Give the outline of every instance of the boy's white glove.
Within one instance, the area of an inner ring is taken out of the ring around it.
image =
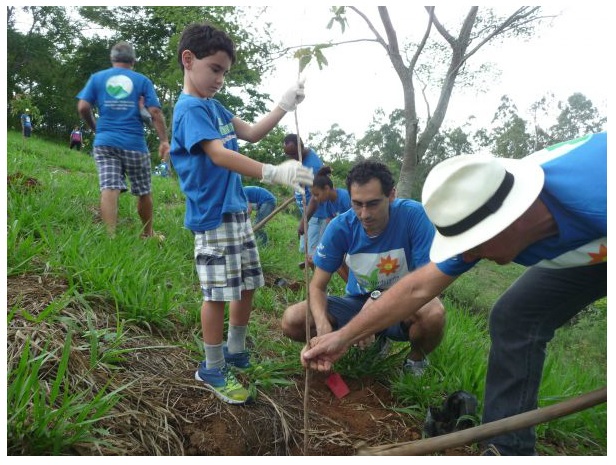
[[[290,186],[296,191],[302,192],[302,186],[312,186],[314,175],[312,170],[303,166],[299,161],[293,160],[287,160],[279,165],[263,164],[261,181],[272,184],[280,184]]]
[[[305,78],[301,78],[297,83],[286,91],[283,95],[278,105],[282,109],[287,112],[291,112],[295,110],[298,104],[302,102],[305,98],[304,89]]]

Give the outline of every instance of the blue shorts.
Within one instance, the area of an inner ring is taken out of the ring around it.
[[[308,234],[309,254],[310,256],[315,255],[314,254],[322,236],[328,223],[327,218],[317,218],[313,216],[308,222]],[[305,235],[301,235],[300,240],[299,249],[300,253],[305,253]]]
[[[224,214],[222,223],[216,229],[205,231],[194,231],[195,237],[195,245],[194,252],[197,272],[201,287],[204,301],[239,301],[243,290],[253,290],[265,284],[256,243],[249,216],[247,212]]]
[[[149,153],[136,151],[124,150],[119,148],[107,146],[97,146],[93,148],[93,153],[99,176],[99,187],[101,191],[105,189],[114,190],[119,190],[124,193],[127,189],[125,178],[128,177],[131,185],[131,194],[139,196],[146,195],[151,193],[151,161]]]
[[[347,295],[342,297],[332,296],[327,297],[329,315],[336,321],[333,324],[334,329],[336,330],[344,326],[354,317],[359,313],[369,296],[368,294],[360,296],[353,296]],[[385,336],[390,339],[396,341],[409,341],[408,333],[410,328],[404,322],[400,322],[393,325],[378,333],[377,336]]]

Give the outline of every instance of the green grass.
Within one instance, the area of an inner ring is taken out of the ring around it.
[[[139,239],[140,225],[133,196],[124,193],[120,198],[118,234],[110,240],[97,216],[99,194],[94,160],[86,154],[69,151],[67,147],[31,138],[24,144],[20,134],[9,132],[7,140],[7,276],[34,275],[54,276],[67,282],[67,290],[35,315],[16,304],[8,309],[8,323],[18,316],[38,326],[60,322],[86,342],[90,368],[120,369],[130,347],[126,331],[135,328],[167,337],[170,345],[178,344],[195,361],[201,357],[199,310],[202,299],[193,263],[192,235],[183,228],[184,200],[175,179],[153,177],[155,228],[167,236],[164,245]],[[486,262],[460,278],[446,293],[447,331],[443,342],[430,356],[431,367],[421,380],[401,373],[400,368],[408,347],[395,343],[387,359],[378,361],[369,351],[350,351],[337,365],[338,372],[350,378],[373,377],[389,384],[397,400],[396,408],[423,422],[427,406],[440,404],[449,393],[462,389],[475,394],[481,403],[489,345],[486,322],[489,309],[498,296],[523,269],[517,266],[499,267]],[[71,375],[67,361],[73,339],[68,332],[63,349],[27,345],[18,357],[8,357],[8,451],[13,454],[65,454],[76,443],[104,441],[105,432],[97,425],[122,398],[121,388],[109,387],[92,393]],[[256,291],[249,335],[260,365],[244,374],[254,391],[286,386],[290,378],[303,376],[299,357],[301,345],[284,338],[277,324],[285,307],[306,297],[304,272],[296,266],[304,258],[297,250],[297,217],[292,206],[266,225],[271,244],[259,250],[267,282],[286,281]],[[558,331],[550,346],[540,396],[542,406],[607,385],[607,300],[603,299],[584,312],[575,321]],[[607,451],[607,409],[604,405],[537,427],[542,454],[605,455]],[[98,303],[116,315],[116,325],[103,329],[89,318],[68,321],[61,311],[69,305],[77,305],[92,316]],[[342,294],[345,285],[336,274],[330,286],[330,293]],[[194,341],[179,343],[172,338],[179,330],[193,334]]]

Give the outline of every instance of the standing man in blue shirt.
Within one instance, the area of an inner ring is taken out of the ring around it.
[[[135,50],[129,42],[120,42],[112,47],[110,55],[112,67],[93,74],[78,95],[78,111],[81,117],[96,134],[93,145],[93,153],[99,176],[101,217],[110,234],[114,234],[117,224],[119,195],[127,190],[125,176],[130,180],[132,194],[138,197],[137,210],[143,225],[141,237],[150,237],[155,235],[153,228],[153,205],[151,193],[151,163],[140,112],[139,100],[143,97],[144,103],[151,115],[160,142],[159,154],[163,161],[168,161],[170,147],[165,123],[158,98],[151,80],[133,70],[136,60]],[[92,112],[94,105],[98,108],[99,118],[95,119]],[[163,236],[156,235],[160,240]]]
[[[489,327],[491,342],[484,397],[483,424],[536,409],[547,347],[557,330],[587,306],[607,295],[607,132],[602,132],[554,145],[522,159],[507,159],[481,155],[462,155],[445,160],[432,169],[425,182],[422,197],[425,210],[437,231],[430,252],[431,262],[404,277],[377,301],[365,306],[353,320],[338,331],[312,339],[302,353],[302,364],[325,372],[355,342],[401,319],[416,315],[421,308],[482,259],[492,260],[501,266],[513,262],[529,267],[497,301],[490,314]],[[535,455],[535,428],[525,428],[492,438],[486,445],[486,455]]]
[[[322,160],[312,148],[305,147],[303,142],[300,138],[300,146],[298,149],[298,136],[295,134],[287,134],[284,139],[283,143],[284,152],[288,158],[295,160],[299,160],[301,151],[301,161],[303,166],[310,168],[315,176],[323,164]],[[306,235],[308,246],[308,255],[312,256],[323,233],[330,217],[326,209],[326,205],[320,205],[313,214],[308,223],[308,234],[300,235],[300,239],[299,252],[305,252]],[[296,201],[301,215],[303,215],[302,192],[295,192]],[[311,197],[311,188],[307,185],[304,190],[306,206],[309,205]]]
[[[313,322],[312,334],[323,336],[348,324],[361,310],[366,303],[389,293],[388,289],[410,272],[429,262],[429,251],[435,231],[419,202],[407,199],[396,199],[393,176],[385,164],[366,160],[355,165],[348,174],[346,184],[351,200],[351,209],[337,216],[329,223],[313,257],[316,268],[309,287]],[[375,331],[365,333],[355,342],[362,347],[370,345],[378,335],[380,343],[385,343],[387,339],[410,342],[410,351],[403,366],[404,371],[420,377],[428,365],[426,356],[437,347],[442,338],[445,324],[444,309],[438,297],[434,296],[415,314],[397,319]],[[283,334],[297,341],[305,341],[306,300],[285,309],[282,319]],[[332,276],[344,262],[349,268],[345,295],[341,297],[328,295],[327,288]],[[391,303],[392,307],[398,307],[399,303]]]
[[[26,108],[20,118],[22,129],[22,134],[24,139],[29,137],[31,136],[32,128],[32,121],[30,113],[29,115],[29,110],[30,109]]]

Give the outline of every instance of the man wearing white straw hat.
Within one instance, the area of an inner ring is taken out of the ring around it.
[[[369,301],[355,318],[339,330],[313,339],[302,352],[302,363],[314,369],[328,371],[353,343],[415,313],[423,305],[446,289],[457,277],[474,266],[482,257],[502,265],[513,262],[528,266],[527,270],[496,302],[490,315],[491,344],[484,397],[483,424],[537,408],[537,401],[547,345],[556,330],[591,303],[607,295],[607,132],[600,132],[549,147],[521,160],[497,158],[483,155],[462,155],[445,160],[431,171],[424,184],[422,198],[426,213],[437,229],[430,253],[431,262],[404,277],[377,301]],[[533,427],[492,438],[489,450],[500,455],[535,455],[535,433]]]

